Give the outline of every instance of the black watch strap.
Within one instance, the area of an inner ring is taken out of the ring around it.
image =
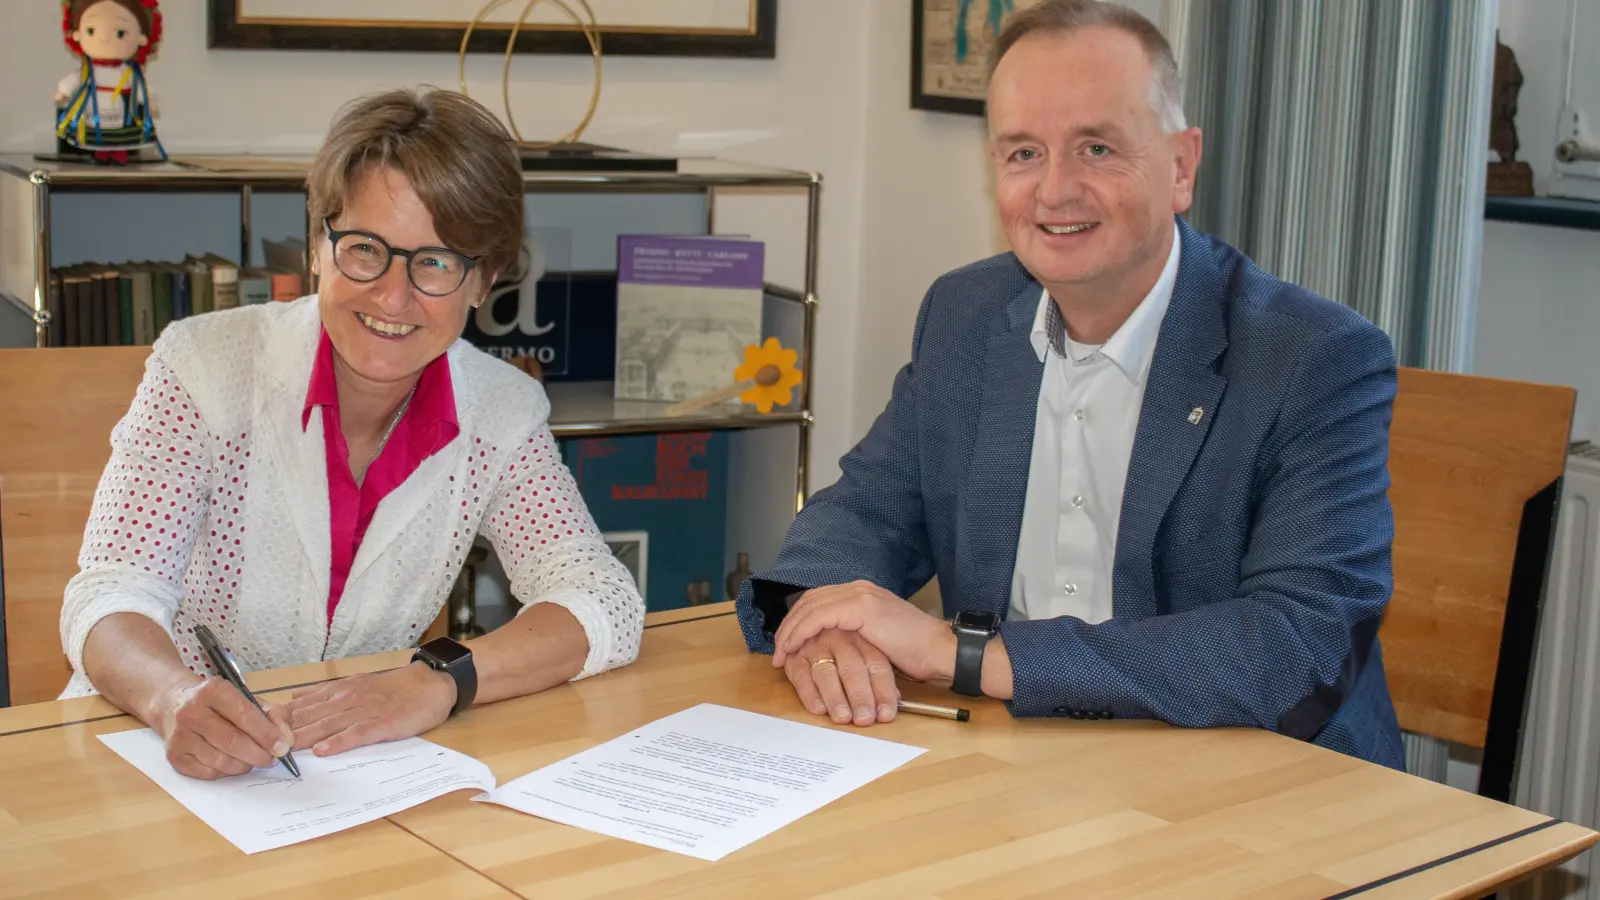
[[[985,650],[992,635],[988,633],[957,629],[957,649],[952,690],[963,695],[982,696],[982,667]]]
[[[451,714],[459,713],[471,706],[475,700],[478,680],[474,660],[470,657],[462,661],[444,668],[444,671],[454,679],[457,687],[457,698]]]
[[[428,650],[428,646],[424,645],[415,652],[412,658],[413,662],[422,662],[437,671],[441,671],[450,676],[455,683],[457,696],[450,715],[461,712],[471,706],[475,699],[477,688],[477,676],[474,661],[469,651],[455,661],[447,661],[434,655]],[[465,647],[452,641],[459,648],[464,651]]]

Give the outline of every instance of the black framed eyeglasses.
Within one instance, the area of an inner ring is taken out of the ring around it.
[[[371,282],[384,275],[396,256],[406,257],[406,273],[412,286],[425,295],[443,298],[459,289],[474,266],[480,261],[481,257],[470,257],[448,248],[427,247],[410,250],[393,247],[377,235],[355,230],[335,231],[326,217],[323,222],[326,235],[332,247],[333,264],[345,277],[360,283]]]

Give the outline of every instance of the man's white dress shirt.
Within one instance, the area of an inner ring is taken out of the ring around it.
[[[1158,281],[1114,335],[1102,346],[1083,345],[1067,338],[1063,320],[1047,289],[1043,291],[1030,340],[1044,366],[1037,404],[1036,425],[1008,616],[1011,621],[1073,616],[1092,624],[1110,619],[1113,612],[1113,567],[1124,488],[1144,393],[1162,321],[1170,303],[1178,271],[1181,243],[1174,227],[1172,249]]]

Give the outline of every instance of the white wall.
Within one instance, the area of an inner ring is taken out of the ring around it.
[[[1491,221],[1485,228],[1474,371],[1482,375],[1575,386],[1579,392],[1573,437],[1600,440],[1600,368],[1595,347],[1600,341],[1600,232]],[[1517,114],[1518,158],[1532,164],[1536,193],[1546,191],[1552,167],[1557,115],[1560,108],[1569,0],[1502,0],[1499,7],[1500,40],[1512,48],[1525,77]],[[1580,36],[1581,46],[1593,46],[1600,34]]]
[[[852,403],[862,250],[863,140],[868,6],[855,0],[789,0],[781,5],[776,60],[608,57],[601,106],[584,139],[638,150],[716,156],[820,172],[825,176],[820,264],[818,353],[814,370],[814,486],[826,485],[837,477],[836,461],[853,440]],[[311,152],[318,146],[337,107],[358,94],[408,84],[458,85],[455,54],[352,53],[207,50],[204,0],[164,0],[165,37],[147,72],[162,111],[158,127],[169,152]],[[6,90],[0,92],[0,149],[14,152],[51,148],[52,88],[74,65],[61,42],[59,4],[8,2],[6,26],[0,30],[0,57]],[[593,65],[584,57],[519,56],[514,63],[512,101],[520,129],[530,140],[566,132],[581,117],[589,96]],[[468,90],[498,112],[500,59],[486,55],[471,60]],[[798,286],[799,254],[791,248],[774,248],[774,275]],[[803,217],[803,199],[775,207]],[[774,224],[784,234],[800,232],[786,222]]]
[[[862,436],[888,400],[896,371],[909,359],[914,319],[927,288],[942,273],[1005,248],[993,210],[983,121],[980,117],[913,110],[909,107],[911,18],[909,0],[873,1],[869,23],[873,53],[868,61],[864,213],[860,238],[863,258],[854,405],[854,433]]]

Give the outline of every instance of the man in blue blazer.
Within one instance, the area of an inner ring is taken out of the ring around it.
[[[929,290],[916,322],[911,362],[899,372],[888,407],[841,465],[842,479],[815,495],[796,520],[773,567],[746,583],[737,604],[750,648],[773,654],[810,710],[862,725],[894,716],[894,672],[1007,700],[1014,716],[1156,718],[1187,727],[1255,726],[1398,768],[1404,757],[1376,634],[1391,588],[1392,515],[1387,499],[1387,442],[1397,375],[1389,339],[1355,312],[1264,273],[1236,250],[1191,228],[1177,214],[1189,208],[1201,133],[1184,125],[1176,66],[1160,32],[1134,12],[1093,0],[1048,0],[1016,14],[1000,37],[988,104],[999,213],[1014,251],[945,274]],[[937,575],[947,622],[903,600]]]

